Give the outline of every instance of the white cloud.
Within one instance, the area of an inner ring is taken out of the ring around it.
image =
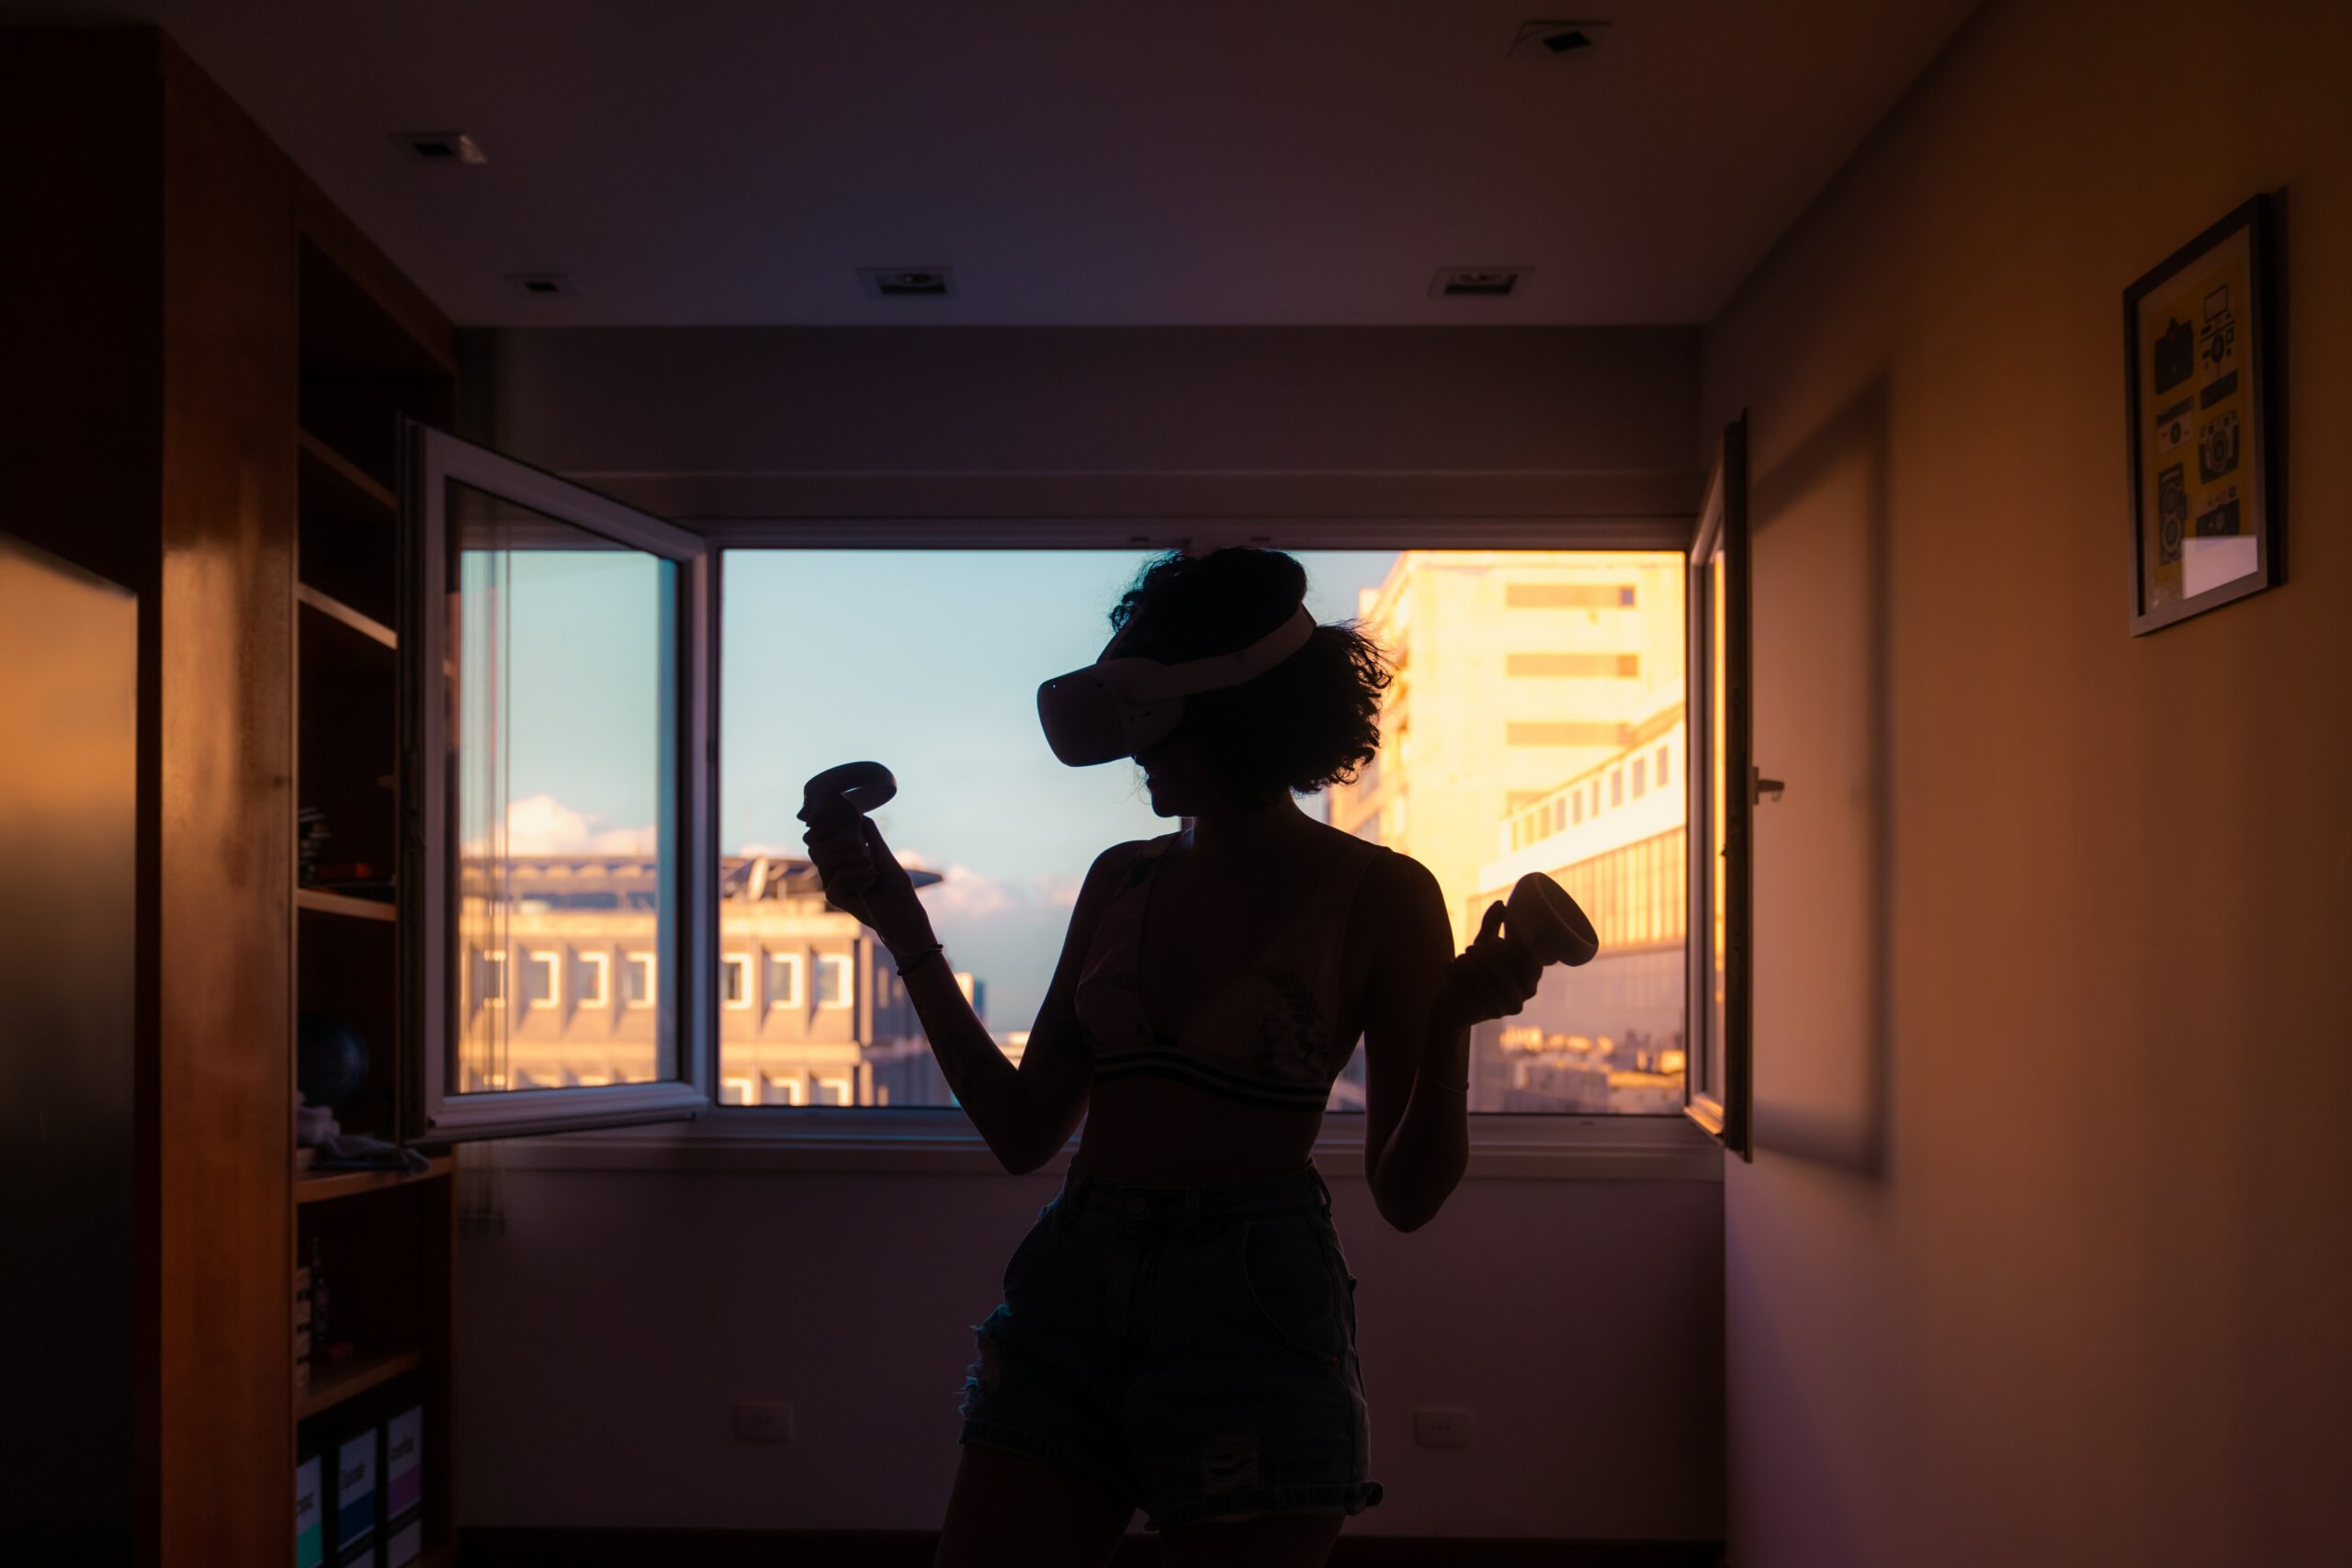
[[[550,795],[539,794],[508,803],[503,853],[519,855],[548,854],[652,854],[656,829],[650,823],[640,827],[611,827],[605,819],[572,809]],[[465,846],[469,854],[488,853],[489,847],[478,839]]]

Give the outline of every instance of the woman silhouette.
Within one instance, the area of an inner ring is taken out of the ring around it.
[[[1329,1194],[1310,1158],[1329,1088],[1362,1037],[1366,1051],[1365,1178],[1383,1218],[1408,1232],[1433,1217],[1464,1170],[1468,1026],[1516,1011],[1535,988],[1537,964],[1502,936],[1499,902],[1458,959],[1440,885],[1420,863],[1311,819],[1295,797],[1350,779],[1376,755],[1387,665],[1352,626],[1315,626],[1303,611],[1304,569],[1278,551],[1225,549],[1152,561],[1110,614],[1114,636],[1092,671],[1133,671],[1150,660],[1192,693],[1167,703],[1096,704],[1112,738],[1090,752],[1046,714],[1049,739],[1064,760],[1104,760],[1133,737],[1156,814],[1187,819],[1182,831],[1103,851],[1084,878],[1057,969],[1018,1066],[1001,1053],[961,994],[911,885],[870,820],[807,839],[831,902],[870,925],[892,953],[950,1088],[1006,1170],[1039,1168],[1085,1124],[1063,1187],[1013,1253],[967,1383],[960,1465],[943,1529],[939,1564],[1102,1564],[1140,1506],[1173,1563],[1319,1564],[1347,1517],[1380,1499],[1367,1473],[1367,1416],[1355,1348],[1354,1288],[1329,1218]]]

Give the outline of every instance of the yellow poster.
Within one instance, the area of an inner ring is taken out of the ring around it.
[[[2140,535],[2143,615],[2179,604],[2259,572],[2262,507],[2256,447],[2254,309],[2251,230],[2242,226],[2210,252],[2141,298],[2137,305]]]

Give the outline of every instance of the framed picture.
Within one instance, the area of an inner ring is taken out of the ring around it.
[[[2275,505],[2270,320],[2271,209],[2268,197],[2257,195],[2132,285],[2124,299],[2133,520],[2130,632],[2139,636],[2266,589],[2283,579],[2282,539]]]

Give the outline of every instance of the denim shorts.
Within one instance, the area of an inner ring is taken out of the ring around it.
[[[1144,1510],[1153,1529],[1267,1513],[1355,1514],[1380,1500],[1381,1486],[1368,1480],[1368,1415],[1355,1344],[1354,1286],[1330,1220],[1329,1191],[1312,1165],[1264,1179],[1175,1189],[1107,1181],[1073,1161],[1061,1192],[1045,1207],[1006,1266],[1003,1301],[977,1329],[979,1354],[967,1379],[961,1441],[1013,1451],[1100,1483]]]

